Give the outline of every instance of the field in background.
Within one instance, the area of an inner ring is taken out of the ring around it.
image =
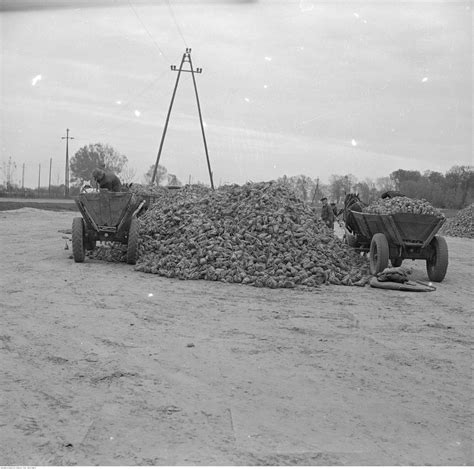
[[[77,207],[73,199],[20,199],[0,198],[0,211],[16,210],[23,208],[34,208],[43,210],[58,211],[78,211]]]

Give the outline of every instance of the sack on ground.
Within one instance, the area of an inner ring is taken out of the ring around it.
[[[394,268],[386,268],[381,272],[377,274],[377,280],[381,282],[390,282],[405,283],[409,281],[408,275],[412,273],[411,269],[403,267],[396,267]]]

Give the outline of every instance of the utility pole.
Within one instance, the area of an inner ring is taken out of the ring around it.
[[[51,199],[51,178],[52,162],[52,158],[50,157],[49,174],[49,180],[48,191],[48,195]]]
[[[38,198],[40,195],[40,189],[41,173],[41,162],[39,165],[38,182]]]
[[[23,163],[22,168],[22,178],[21,182],[22,186],[22,190],[24,190],[24,183],[25,167],[25,163]]]
[[[315,202],[316,197],[319,195],[319,178],[318,176],[317,180],[312,199],[312,204],[316,203]]]
[[[12,161],[12,157],[10,156],[7,164],[6,183],[7,189],[10,193],[11,187],[11,178],[12,170],[11,172]]]
[[[191,48],[187,48],[182,58],[179,69],[177,69],[176,65],[171,65],[171,71],[178,71],[178,73],[171,100],[167,115],[163,132],[152,177],[151,184],[153,184],[155,180],[163,146],[164,141],[168,126],[171,112],[173,105],[180,77],[182,72],[186,72],[191,73],[194,87],[198,110],[205,151],[211,186],[214,191],[213,177],[210,164],[208,152],[207,144],[199,99],[195,77],[196,72],[198,74],[202,73],[202,68],[197,68],[194,70],[191,59]],[[183,69],[183,65],[187,62],[190,66],[190,70]]]
[[[74,139],[74,137],[69,137],[69,131],[70,129],[66,128],[67,133],[66,137],[61,137],[61,139],[66,139],[66,154],[65,175],[65,196],[68,197],[69,195],[69,162],[68,147],[68,143],[69,139]]]

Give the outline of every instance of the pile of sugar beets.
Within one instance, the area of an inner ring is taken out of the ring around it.
[[[452,218],[448,219],[441,229],[441,233],[447,236],[470,238],[474,238],[473,218],[473,214],[474,204],[470,204],[469,206],[465,208],[458,211],[456,215]]]
[[[176,190],[139,186],[131,187],[138,195],[155,195],[156,199],[139,219],[140,245],[136,269],[144,272],[182,279],[202,279],[273,288],[313,287],[324,284],[353,285],[364,285],[367,281],[368,261],[346,245],[319,220],[319,214],[297,197],[287,185],[272,181],[268,182],[224,186],[213,191],[203,186],[189,185]]]
[[[378,199],[373,202],[368,206],[364,208],[364,213],[383,214],[410,213],[420,215],[431,215],[441,219],[445,217],[441,211],[433,207],[429,202],[424,199],[414,199],[404,196],[397,196],[392,198]]]

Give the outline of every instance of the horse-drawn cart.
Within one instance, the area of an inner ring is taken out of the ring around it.
[[[389,258],[393,267],[397,267],[401,265],[404,259],[422,259],[426,260],[427,275],[431,281],[441,282],[446,274],[448,263],[448,247],[444,238],[436,235],[446,219],[431,215],[423,215],[410,213],[378,214],[373,214],[350,210],[352,233],[346,232],[346,239],[350,239],[350,245],[363,252],[369,252],[370,271],[374,275],[382,271],[388,266]]]
[[[74,199],[82,215],[73,219],[72,230],[72,239],[73,257],[75,262],[83,262],[85,258],[85,251],[95,249],[96,241],[104,241],[117,242],[127,245],[126,263],[132,264],[136,263],[138,251],[138,223],[137,216],[145,202],[130,192],[113,192],[104,191],[98,192],[82,193]]]

